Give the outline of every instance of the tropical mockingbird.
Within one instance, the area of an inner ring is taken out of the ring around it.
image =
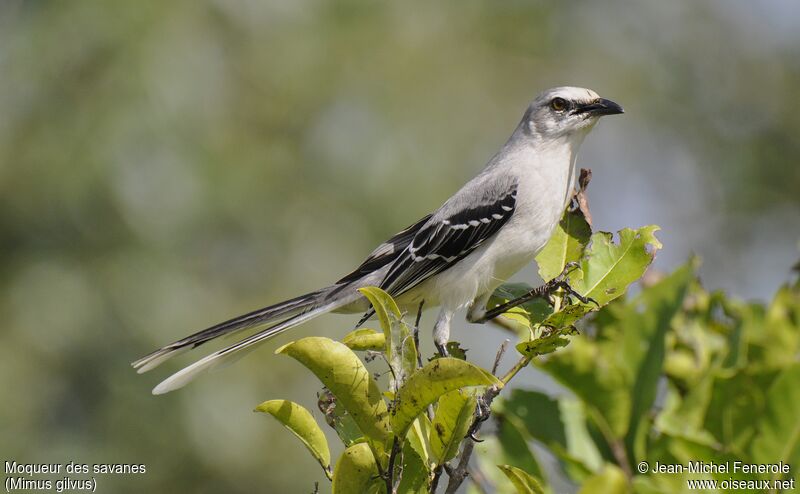
[[[272,325],[234,344],[213,353],[172,375],[154,388],[153,394],[161,394],[182,387],[199,373],[242,353],[276,335],[327,312],[366,312],[362,322],[373,313],[368,302],[357,289],[368,286],[378,286],[392,295],[403,310],[415,310],[423,301],[426,307],[441,306],[433,331],[433,339],[440,352],[445,355],[453,315],[459,308],[468,307],[467,319],[472,322],[486,321],[486,304],[493,291],[513,274],[532,261],[549,239],[571,197],[577,152],[583,140],[601,116],[624,113],[620,106],[588,89],[572,87],[558,87],[543,92],[530,104],[511,137],[480,173],[459,190],[439,208],[379,245],[354,271],[333,284],[310,293],[233,318],[163,347],[133,363],[139,373],[150,370],[175,355],[223,335],[250,328]]]

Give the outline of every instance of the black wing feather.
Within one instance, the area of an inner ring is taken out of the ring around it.
[[[352,272],[336,282],[336,285],[344,286],[363,277],[364,276],[373,272],[394,261],[406,248],[418,232],[421,227],[430,219],[432,215],[428,214],[420,220],[401,231],[396,234],[373,251],[361,265],[360,265]]]
[[[393,296],[397,296],[416,286],[431,276],[443,272],[468,255],[496,233],[508,220],[515,210],[517,185],[512,183],[505,193],[491,202],[466,209],[439,221],[430,221],[421,228],[407,247],[398,257],[382,282],[381,287]]]

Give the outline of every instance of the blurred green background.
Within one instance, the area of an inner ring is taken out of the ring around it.
[[[0,413],[0,452],[3,460],[145,463],[145,476],[98,476],[100,492],[310,492],[323,475],[301,446],[275,422],[250,411],[268,398],[289,398],[315,409],[316,381],[295,362],[270,354],[278,345],[307,334],[344,335],[357,318],[328,316],[281,337],[234,366],[207,376],[179,392],[153,398],[151,386],[197,354],[140,377],[128,363],[159,346],[236,314],[314,289],[346,273],[378,242],[438,206],[485,163],[511,133],[529,100],[545,87],[567,84],[589,87],[625,106],[627,114],[602,122],[585,143],[578,163],[595,171],[590,191],[595,227],[603,231],[659,223],[664,249],[655,265],[670,270],[694,251],[704,259],[702,274],[707,286],[748,298],[769,299],[796,260],[800,226],[800,12],[792,1],[561,2],[485,1],[408,2],[236,1],[48,2],[4,0],[0,5],[0,374],[4,398]],[[504,337],[497,329],[460,324],[454,333],[485,366]],[[534,386],[545,386],[532,370],[527,377]],[[533,282],[532,268],[518,277]]]

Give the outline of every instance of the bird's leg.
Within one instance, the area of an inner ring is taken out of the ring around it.
[[[527,293],[515,299],[509,301],[488,311],[485,311],[482,319],[475,321],[482,323],[492,319],[511,309],[535,298],[544,298],[552,304],[553,302],[552,296],[556,290],[561,289],[569,296],[574,297],[585,304],[592,303],[598,305],[596,301],[590,297],[586,297],[576,292],[570,285],[567,277],[570,272],[577,267],[577,263],[572,262],[567,264],[559,275],[541,286],[532,289]]]
[[[449,339],[450,329],[450,325],[453,314],[453,312],[445,309],[442,309],[436,322],[433,331],[433,337],[434,343],[441,356],[445,357],[449,356],[446,346]]]
[[[490,405],[482,394],[477,397],[476,408],[474,414],[474,419],[465,437],[468,437],[476,442],[484,442],[475,436],[482,423],[489,419],[491,412]]]
[[[486,293],[479,296],[470,304],[466,316],[467,321],[471,323],[480,323],[485,322],[486,305],[492,293],[487,291]]]

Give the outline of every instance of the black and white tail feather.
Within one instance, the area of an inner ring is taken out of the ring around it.
[[[254,349],[256,345],[323,314],[341,309],[363,297],[354,289],[363,285],[363,280],[393,262],[406,249],[422,226],[428,222],[432,215],[427,216],[403,230],[376,248],[358,268],[331,286],[297,297],[230,319],[167,345],[143,357],[132,364],[139,374],[153,369],[171,358],[219,337],[274,324],[234,344],[213,353],[173,374],[153,389],[153,394],[163,394],[182,387],[202,372],[230,363]]]
[[[471,206],[456,207],[448,214],[449,201],[434,214],[428,215],[400,232],[376,248],[358,268],[329,287],[239,316],[196,333],[157,350],[133,363],[133,367],[140,373],[151,370],[172,357],[222,336],[274,324],[232,345],[214,352],[170,376],[153,389],[153,394],[163,394],[182,387],[199,374],[236,360],[260,343],[323,314],[341,309],[364,298],[356,289],[371,284],[376,284],[395,297],[412,289],[431,277],[448,269],[476,249],[499,230],[513,214],[516,200],[517,184],[511,177],[498,177],[491,196],[477,198]],[[375,313],[371,307],[359,322],[358,327]]]

